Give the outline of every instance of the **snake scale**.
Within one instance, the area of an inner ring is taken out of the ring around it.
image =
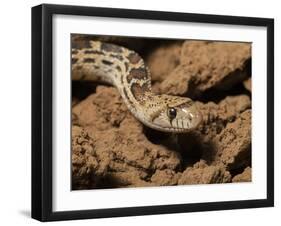
[[[175,96],[163,94],[159,95],[152,92],[151,87],[151,80],[150,73],[142,58],[135,52],[126,48],[113,44],[97,41],[84,41],[83,46],[72,44],[72,79],[77,80],[94,81],[103,82],[115,86],[118,90],[124,102],[133,115],[144,124],[149,127],[160,131],[178,133],[188,132],[198,127],[202,120],[201,114],[196,107],[193,101],[186,97]]]

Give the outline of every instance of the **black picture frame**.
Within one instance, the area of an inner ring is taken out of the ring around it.
[[[105,8],[74,6],[43,4],[32,8],[32,218],[42,221],[69,220],[75,219],[98,218],[141,215],[174,213],[200,211],[222,210],[247,208],[268,207],[274,206],[274,19],[230,16],[182,13],[109,8]],[[54,14],[74,15],[138,19],[190,22],[235,25],[242,25],[263,27],[267,27],[267,140],[267,198],[263,199],[240,201],[210,202],[206,203],[184,204],[177,204],[153,206],[84,210],[79,210],[56,212],[52,210],[52,112],[52,31],[52,19]]]

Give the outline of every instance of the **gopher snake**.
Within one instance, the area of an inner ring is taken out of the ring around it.
[[[176,96],[166,95],[165,94],[159,95],[152,93],[151,88],[151,80],[149,70],[145,65],[143,60],[136,52],[117,45],[96,41],[85,41],[83,47],[72,45],[72,80],[78,80],[97,81],[109,83],[117,88],[127,107],[138,120],[149,127],[160,131],[177,133],[186,132],[196,128],[200,123],[202,118],[200,113],[196,108],[193,101],[189,98]]]

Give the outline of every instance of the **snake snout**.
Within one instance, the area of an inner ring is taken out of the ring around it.
[[[189,129],[195,129],[201,124],[202,120],[202,115],[201,113],[195,105],[193,103],[193,105],[189,107],[187,113],[187,117],[186,117],[188,121],[189,127]]]

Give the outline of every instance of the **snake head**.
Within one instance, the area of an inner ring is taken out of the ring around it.
[[[195,129],[199,126],[202,121],[202,116],[195,103],[191,99],[183,97],[177,97],[173,96],[163,95],[162,98],[164,98],[165,102],[157,112],[152,120],[153,128],[166,132],[184,133]]]

